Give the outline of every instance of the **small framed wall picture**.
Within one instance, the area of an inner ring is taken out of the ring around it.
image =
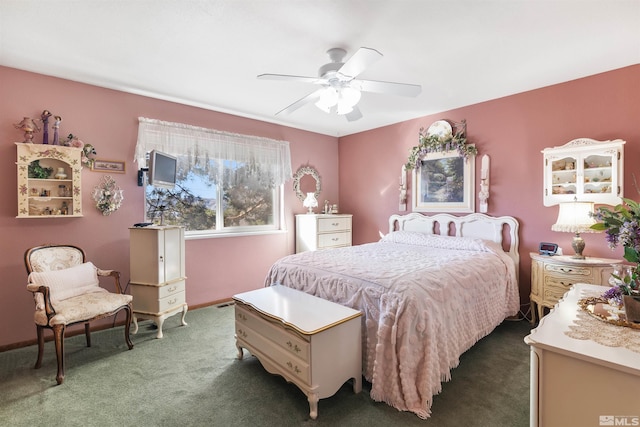
[[[121,161],[103,160],[95,159],[90,170],[98,172],[119,173],[126,173],[125,166],[125,162]]]

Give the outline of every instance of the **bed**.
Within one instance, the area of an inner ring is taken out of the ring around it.
[[[433,397],[442,390],[442,382],[450,380],[451,370],[458,365],[460,355],[489,333],[506,318],[519,312],[518,269],[518,223],[512,216],[492,217],[482,214],[472,214],[461,217],[443,214],[429,216],[413,213],[408,215],[392,215],[389,220],[389,232],[377,242],[341,248],[301,253],[284,257],[274,263],[267,274],[265,285],[283,285],[363,311],[363,375],[371,384],[371,397],[403,411],[410,411],[422,418],[429,418]]]

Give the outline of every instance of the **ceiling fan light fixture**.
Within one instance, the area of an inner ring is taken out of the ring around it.
[[[343,87],[339,93],[338,100],[338,104],[343,104],[348,106],[353,107],[358,104],[361,98],[361,93],[360,91],[350,87]]]
[[[341,48],[333,48],[326,51],[332,61],[320,67],[317,77],[313,77],[278,74],[261,74],[256,77],[261,79],[284,80],[303,82],[321,86],[320,88],[299,99],[275,114],[289,114],[308,104],[314,103],[321,110],[329,114],[334,113],[346,116],[347,121],[355,121],[363,117],[361,110],[357,106],[361,97],[361,92],[372,92],[376,93],[415,97],[421,92],[421,85],[357,79],[359,75],[384,55],[372,48],[360,47],[348,60],[344,61],[347,52]]]
[[[338,103],[339,96],[337,91],[335,88],[328,86],[321,90],[320,96],[318,100],[315,104],[318,108],[325,112],[329,113],[332,107]]]
[[[347,86],[338,88],[331,86],[329,86],[322,89],[318,100],[315,104],[318,108],[327,113],[330,113],[335,106],[338,115],[344,115],[353,111],[353,107],[360,101],[361,93],[359,90]]]
[[[361,96],[361,92],[357,90],[350,87],[343,87],[340,91],[338,96],[337,107],[337,115],[345,115],[351,113],[360,100]]]
[[[342,103],[338,103],[337,107],[336,112],[338,115],[344,115],[348,114],[353,111],[353,107]]]

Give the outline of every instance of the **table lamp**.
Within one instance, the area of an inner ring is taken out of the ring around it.
[[[575,253],[572,257],[574,259],[585,259],[583,252],[585,247],[585,243],[579,233],[586,233],[597,232],[590,227],[596,222],[592,216],[594,208],[594,202],[580,202],[576,200],[559,204],[559,212],[557,222],[551,226],[552,231],[563,232],[568,232],[575,233],[572,243],[572,247]]]
[[[306,197],[303,202],[303,206],[308,208],[308,214],[312,214],[313,212],[313,208],[317,207],[318,205],[317,199],[315,197],[315,193],[311,192],[308,192]]]

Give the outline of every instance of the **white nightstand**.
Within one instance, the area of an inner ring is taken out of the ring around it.
[[[296,253],[307,251],[340,247],[351,246],[352,242],[352,215],[348,214],[301,214],[296,216]]]
[[[621,264],[620,259],[612,259],[588,257],[584,259],[574,259],[570,256],[547,256],[531,252],[530,256],[532,260],[531,273],[531,292],[530,296],[532,317],[531,322],[536,323],[536,307],[539,321],[544,314],[544,307],[552,308],[565,293],[576,283],[586,283],[604,286],[610,286],[608,282],[615,264]]]

